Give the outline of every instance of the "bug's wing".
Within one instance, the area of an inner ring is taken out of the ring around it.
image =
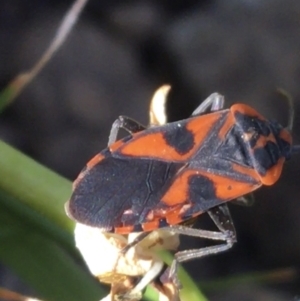
[[[209,172],[202,170],[194,170],[189,168],[185,168],[177,175],[169,188],[162,197],[160,202],[155,209],[153,207],[154,218],[161,218],[165,219],[167,224],[173,225],[189,219],[198,215],[210,209],[223,203],[237,198],[258,188],[262,184],[254,179],[238,177],[235,178]],[[158,208],[165,208],[165,211],[162,210]]]
[[[70,217],[81,223],[101,228],[105,231],[114,231],[115,228],[123,227],[125,232],[137,231],[136,227],[142,223],[147,213],[156,206],[160,199],[162,194],[167,188],[167,184],[174,176],[182,165],[150,160],[143,160],[131,158],[118,159],[108,156],[103,159],[85,173],[85,174],[76,185],[73,193],[66,209]]]
[[[158,160],[168,162],[176,162],[185,163],[192,158],[206,140],[207,136],[211,135],[211,131],[215,131],[222,126],[228,114],[228,110],[223,110],[223,111],[190,118],[176,122],[166,124],[162,126],[149,128],[144,131],[134,134],[127,140],[118,141],[114,144],[110,145],[110,150],[113,156],[117,158],[132,157],[136,158]]]

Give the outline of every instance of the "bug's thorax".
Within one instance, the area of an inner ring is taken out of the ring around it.
[[[282,171],[282,168],[285,161],[290,158],[292,146],[292,139],[291,134],[278,123],[274,121],[270,121],[264,118],[253,109],[245,105],[233,105],[231,111],[235,120],[235,134],[240,136],[240,138],[244,147],[244,154],[250,167],[255,169],[259,176],[263,185],[272,185],[277,181]]]

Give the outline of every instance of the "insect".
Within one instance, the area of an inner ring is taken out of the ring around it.
[[[179,286],[177,276],[177,264],[181,262],[228,250],[236,240],[235,229],[226,202],[236,199],[257,189],[263,185],[272,185],[279,179],[285,161],[289,159],[292,153],[299,151],[300,146],[293,146],[290,132],[293,124],[293,108],[291,107],[289,123],[286,129],[274,121],[269,121],[252,108],[244,104],[236,104],[224,110],[224,96],[214,93],[198,106],[188,119],[147,128],[130,118],[121,116],[114,122],[109,139],[108,147],[91,159],[74,182],[73,193],[66,207],[68,216],[80,223],[99,228],[105,232],[124,234],[135,232],[143,232],[135,241],[125,248],[127,250],[155,229],[164,228],[180,234],[223,241],[224,243],[199,249],[187,250],[176,253],[170,271],[170,278]],[[209,214],[220,231],[210,231],[192,228],[184,224],[190,220],[206,212]],[[124,138],[117,141],[118,131],[122,128],[130,134]]]

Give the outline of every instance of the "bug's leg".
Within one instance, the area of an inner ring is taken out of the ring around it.
[[[145,130],[146,127],[142,125],[136,121],[126,116],[119,116],[118,119],[116,119],[112,126],[111,131],[109,137],[108,146],[115,142],[117,140],[117,136],[120,129],[121,128],[125,130],[130,134],[132,134],[140,131]]]
[[[185,235],[209,239],[225,241],[224,244],[197,249],[181,251],[175,254],[175,258],[172,263],[170,270],[169,277],[179,289],[180,287],[180,283],[177,276],[178,263],[186,261],[197,258],[219,253],[227,250],[231,248],[236,241],[236,234],[235,229],[227,204],[223,204],[209,210],[208,212],[210,216],[220,231],[221,232],[210,231],[195,229],[183,226],[171,226],[170,230],[177,233]]]
[[[136,245],[150,234],[152,232],[141,232],[134,240],[126,245],[121,251],[122,255],[123,254],[127,253],[128,250]]]
[[[218,93],[213,93],[206,99],[196,108],[192,114],[192,116],[193,116],[204,113],[210,106],[210,111],[217,111],[223,109],[225,100],[223,95],[222,95]]]
[[[208,213],[210,217],[218,228],[222,233],[230,233],[230,238],[233,244],[234,243],[236,242],[236,232],[234,224],[227,204],[225,203],[223,204],[215,207],[208,210]]]

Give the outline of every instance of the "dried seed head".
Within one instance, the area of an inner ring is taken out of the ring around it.
[[[166,124],[167,120],[165,106],[166,108],[166,102],[167,96],[171,88],[172,87],[168,85],[164,85],[155,91],[150,104],[149,116],[150,122],[150,126],[157,126]]]

